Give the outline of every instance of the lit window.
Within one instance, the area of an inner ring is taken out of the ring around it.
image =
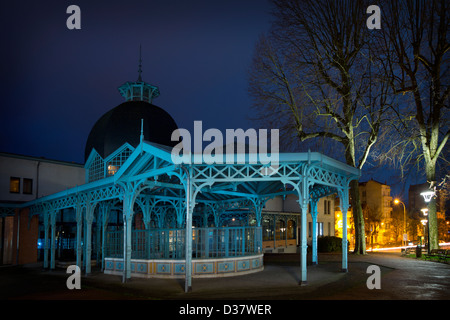
[[[318,222],[317,225],[317,236],[319,236],[319,237],[324,235],[323,230],[323,222]]]
[[[20,191],[20,178],[16,177],[10,177],[10,193],[19,193]]]
[[[115,174],[118,171],[119,167],[119,166],[112,165],[108,165],[108,175],[110,175],[110,176]]]
[[[24,178],[23,181],[23,194],[32,194],[32,187],[33,181],[32,179]]]

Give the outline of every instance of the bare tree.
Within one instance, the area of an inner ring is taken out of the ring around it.
[[[391,152],[387,154],[400,163],[402,169],[409,164],[414,163],[421,168],[425,166],[425,174],[432,190],[438,183],[436,174],[439,160],[449,163],[445,158],[445,147],[450,136],[449,125],[449,108],[450,86],[449,79],[450,45],[449,41],[450,33],[449,25],[450,21],[450,2],[443,0],[399,0],[397,1],[385,1],[381,5],[384,11],[383,22],[383,39],[380,47],[386,57],[385,70],[390,78],[394,92],[403,96],[404,102],[396,112],[401,125],[397,125],[401,138],[393,143]],[[438,225],[436,213],[436,200],[432,199],[429,205],[429,215],[430,245],[432,249],[438,248]]]
[[[380,71],[379,60],[374,58],[370,32],[376,32],[366,27],[366,10],[369,5],[368,1],[340,0],[292,0],[288,1],[274,0],[274,15],[276,20],[270,33],[266,36],[262,37],[256,47],[254,59],[249,74],[249,92],[253,99],[257,117],[266,125],[280,128],[281,140],[291,148],[297,148],[306,145],[344,160],[347,164],[362,169],[378,139],[390,103],[389,84]],[[355,225],[355,253],[365,254],[366,249],[364,221],[357,181],[351,181],[351,202]]]

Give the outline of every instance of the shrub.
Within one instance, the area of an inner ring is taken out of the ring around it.
[[[341,252],[342,250],[342,238],[334,236],[326,236],[322,237],[318,237],[318,252]]]

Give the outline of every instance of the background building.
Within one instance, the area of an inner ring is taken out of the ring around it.
[[[391,189],[389,185],[373,180],[359,183],[359,191],[362,208],[365,221],[366,241],[367,248],[369,249],[373,246],[386,246],[394,243],[401,242],[402,226],[392,215],[393,209],[392,204]],[[352,208],[350,206],[347,218],[347,226],[348,238],[351,248],[354,243],[354,233],[355,233]],[[342,224],[341,213],[339,207],[339,199],[336,199],[334,208],[336,225],[335,223],[336,236],[342,237]]]
[[[85,171],[83,165],[69,162],[59,161],[36,157],[5,153],[0,153],[0,264],[23,263],[33,262],[37,261],[38,227],[39,229],[37,216],[30,220],[27,208],[20,210],[14,208],[14,204],[18,204],[31,201],[85,183]],[[20,232],[26,230],[31,232]]]
[[[263,247],[265,252],[284,252],[288,253],[296,251],[299,244],[300,225],[298,222],[300,218],[300,211],[298,203],[298,197],[294,195],[288,195],[285,197],[277,197],[267,201],[266,205],[263,209],[263,219],[262,223],[263,231]],[[330,195],[320,199],[317,204],[317,236],[335,236],[335,222],[334,207],[335,195]],[[307,239],[310,248],[313,237],[312,218],[310,213],[311,209],[309,206],[307,218]]]
[[[368,180],[370,181],[360,183],[359,186],[360,197],[365,219],[366,236],[369,236],[368,243],[371,244],[380,244],[384,245],[392,242],[396,242],[398,234],[394,230],[392,222],[392,198],[390,194],[391,187],[387,185],[374,180]]]

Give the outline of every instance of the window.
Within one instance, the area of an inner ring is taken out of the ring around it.
[[[118,171],[119,167],[120,166],[108,165],[108,174],[109,176],[113,175]]]
[[[272,240],[273,240],[273,224],[272,219],[264,219],[262,228],[263,230],[263,241]]]
[[[10,193],[19,193],[20,191],[20,178],[16,177],[10,177]]]
[[[276,240],[284,240],[285,238],[285,233],[286,229],[285,226],[285,222],[281,220],[278,220],[276,223]]]
[[[289,220],[287,224],[287,238],[290,239],[295,239],[295,222],[291,220]]]
[[[317,236],[319,236],[319,237],[324,235],[323,230],[323,222],[318,222],[317,225]]]
[[[23,181],[23,188],[22,190],[23,194],[32,194],[32,189],[33,181],[32,179],[24,178]]]
[[[329,214],[327,215],[331,214],[331,201],[329,200],[324,200],[324,213],[325,215]]]

